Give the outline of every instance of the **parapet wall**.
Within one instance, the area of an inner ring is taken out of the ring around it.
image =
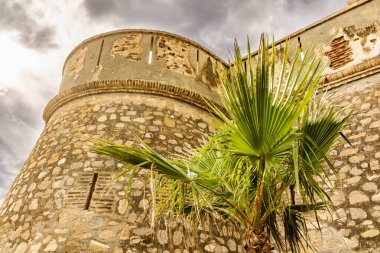
[[[335,88],[366,76],[380,72],[380,0],[361,0],[349,6],[344,9],[310,25],[309,26],[275,42],[277,52],[281,54],[286,42],[289,41],[290,51],[290,58],[292,58],[295,51],[301,47],[303,51],[310,48],[315,55],[323,56],[324,64],[326,64],[324,86],[330,88]],[[254,52],[253,54],[254,58],[258,52]]]
[[[218,57],[200,45],[181,36],[159,31],[143,30],[120,30],[98,35],[84,41],[71,52],[64,65],[59,97],[67,93],[73,94],[84,90],[83,85],[100,82],[105,83],[110,80],[119,80],[142,81],[153,83],[160,83],[159,87],[152,85],[151,89],[134,87],[130,87],[130,91],[144,90],[146,94],[150,90],[167,91],[180,99],[182,94],[186,90],[208,99],[218,101],[217,89],[221,75],[226,69],[225,63]],[[192,100],[201,103],[203,99],[194,99]],[[46,111],[45,120],[50,116]],[[52,111],[49,104],[47,111]],[[113,87],[109,87],[109,91],[112,92]],[[74,88],[75,92],[69,92]]]
[[[88,39],[77,46],[69,55],[63,67],[63,73],[60,91],[79,85],[93,81],[98,81],[119,79],[123,80],[132,79],[139,79],[165,82],[192,90],[213,98],[217,99],[217,95],[213,92],[218,85],[221,72],[226,66],[224,62],[217,56],[200,45],[186,38],[173,34],[160,31],[144,30],[130,30],[119,30],[98,35]]]

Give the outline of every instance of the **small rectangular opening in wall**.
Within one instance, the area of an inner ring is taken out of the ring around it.
[[[298,40],[300,52],[300,57],[302,62],[304,59],[304,54],[302,50],[302,45],[300,36],[297,37]]]
[[[149,53],[148,64],[151,64],[152,63],[153,51],[154,36],[151,37],[150,49]]]
[[[102,53],[104,42],[104,40],[102,40],[99,53],[96,66],[97,68],[99,66]]]
[[[196,75],[200,74],[199,73],[199,50],[197,50],[196,57]]]
[[[92,182],[91,185],[86,201],[84,208],[84,210],[88,210],[90,206],[93,194],[93,193],[95,189],[96,182],[98,178],[98,173],[94,173],[93,176]]]

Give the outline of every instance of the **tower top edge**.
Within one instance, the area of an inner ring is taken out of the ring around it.
[[[115,30],[102,33],[95,35],[84,40],[77,45],[67,56],[64,62],[62,70],[64,70],[68,60],[75,52],[86,44],[92,41],[104,38],[110,36],[123,34],[134,33],[146,34],[159,35],[163,35],[169,37],[175,38],[182,41],[186,42],[196,47],[205,51],[211,55],[211,56],[219,61],[226,66],[229,64],[220,57],[210,50],[204,46],[192,40],[180,35],[160,30],[142,29],[117,29],[119,30]]]

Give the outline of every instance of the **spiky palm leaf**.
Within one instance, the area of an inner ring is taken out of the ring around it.
[[[94,149],[97,153],[113,157],[132,166],[125,166],[126,170],[134,170],[136,166],[152,170],[152,180],[157,184],[151,189],[155,215],[159,216],[169,212],[179,216],[190,216],[200,220],[205,216],[228,220],[243,226],[250,237],[254,232],[268,237],[259,242],[261,246],[271,236],[281,250],[285,250],[288,245],[293,252],[299,252],[307,236],[303,213],[327,208],[331,202],[329,196],[318,183],[318,178],[329,184],[328,169],[336,172],[326,154],[340,133],[348,117],[340,117],[341,111],[323,103],[315,94],[321,77],[320,60],[306,53],[304,60],[299,59],[300,52],[296,52],[292,63],[288,66],[288,46],[285,47],[280,71],[276,73],[276,55],[275,46],[262,37],[255,72],[249,49],[247,70],[237,45],[235,45],[235,59],[230,69],[230,78],[224,77],[221,97],[226,113],[219,110],[216,106],[209,105],[216,115],[217,131],[202,148],[190,151],[187,155],[173,159],[165,158],[143,143],[141,149],[97,141]],[[280,232],[279,220],[285,226],[284,233]]]

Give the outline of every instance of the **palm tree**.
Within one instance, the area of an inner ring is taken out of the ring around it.
[[[121,173],[124,174],[139,167],[152,170],[151,179],[155,186],[151,188],[153,212],[156,218],[163,217],[168,213],[197,220],[203,220],[209,218],[228,221],[245,230],[246,251],[252,253],[271,252],[273,248],[271,242],[275,243],[280,251],[300,252],[304,247],[309,247],[305,214],[313,214],[318,221],[317,210],[331,210],[332,204],[329,195],[318,182],[322,182],[326,187],[332,187],[328,177],[337,172],[327,156],[328,151],[340,134],[348,116],[343,116],[342,109],[335,108],[326,102],[317,90],[321,77],[321,60],[306,53],[304,59],[300,58],[300,51],[296,52],[291,63],[288,63],[288,44],[283,50],[280,71],[276,71],[276,47],[262,36],[257,58],[257,66],[253,67],[250,50],[247,58],[248,68],[245,67],[238,47],[235,42],[235,59],[230,66],[230,76],[223,78],[221,98],[225,110],[219,110],[217,106],[210,104],[216,121],[216,134],[208,137],[207,142],[200,148],[187,151],[184,155],[173,158],[165,158],[142,142],[140,148],[123,146],[102,141],[95,141],[94,150],[98,153],[115,158],[126,165]]]

